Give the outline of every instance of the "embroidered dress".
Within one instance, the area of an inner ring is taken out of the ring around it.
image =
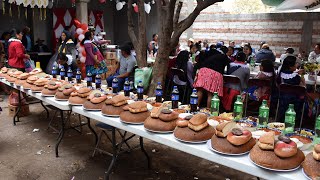
[[[213,92],[218,92],[219,97],[220,96],[223,96],[223,75],[211,69],[207,68],[202,68],[198,71],[197,76],[195,82],[193,85],[195,88],[202,88],[210,92],[215,93]]]
[[[265,100],[269,100],[269,98],[271,94],[271,87],[266,87],[260,88],[257,86],[250,86],[252,87],[248,87],[246,91],[245,89],[245,93],[248,93],[249,99],[249,100],[260,101]],[[264,72],[262,71],[254,78],[261,79],[272,79],[273,73],[268,72]]]
[[[103,74],[107,72],[108,71],[106,63],[104,60],[104,59],[97,46],[94,45],[91,40],[87,40],[84,42],[84,46],[87,54],[86,61],[86,73],[90,72],[92,75]],[[97,59],[101,62],[98,64],[96,64],[94,59]]]
[[[303,104],[303,103],[305,99],[304,97],[298,97],[294,95],[288,94],[281,94],[281,95],[279,98],[279,119],[277,119],[281,122],[284,122],[285,114],[285,113],[288,108],[289,104],[294,104],[294,108],[296,112],[296,126],[299,126],[300,123],[299,123],[301,115]],[[301,78],[298,73],[297,73],[290,71],[285,71],[281,72],[279,77],[278,78],[278,83],[281,84],[283,83],[293,85],[300,85],[301,79]]]

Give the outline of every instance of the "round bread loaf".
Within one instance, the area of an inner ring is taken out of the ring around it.
[[[196,132],[192,130],[188,127],[180,128],[181,127],[176,127],[176,129],[174,131],[174,136],[179,139],[181,140],[193,142],[207,141],[208,140],[215,134],[215,129],[211,126],[207,126],[207,127],[203,129],[200,131]]]
[[[149,111],[138,113],[132,113],[129,111],[125,111],[120,114],[120,118],[123,122],[132,123],[142,123],[150,116],[150,112]]]
[[[228,138],[221,138],[214,135],[211,139],[211,144],[212,148],[220,152],[231,154],[241,154],[250,151],[253,147],[255,145],[256,141],[252,138],[246,143],[242,145],[236,146],[230,143],[227,139]]]
[[[26,84],[26,80],[21,80],[17,79],[15,82],[15,84],[18,86],[22,86],[25,82]]]
[[[162,121],[169,122],[175,120],[179,117],[179,114],[177,112],[173,111],[171,113],[165,113],[161,112],[159,116],[159,120],[160,118]],[[166,110],[168,111],[170,112],[170,110]]]
[[[69,103],[71,104],[78,105],[82,105],[88,100],[86,98],[82,98],[78,96],[73,96],[71,97],[70,95],[69,99]]]
[[[40,92],[44,95],[50,96],[54,96],[56,94],[57,90],[52,90],[45,88]]]
[[[167,122],[161,120],[156,118],[148,117],[144,122],[144,127],[147,129],[154,131],[158,131],[162,132],[173,131],[175,129],[176,125],[176,120],[171,121]]]
[[[250,156],[251,160],[257,164],[267,168],[275,169],[280,170],[286,170],[293,169],[297,167],[304,161],[305,157],[302,151],[299,148],[297,154],[291,157],[287,158],[281,158],[276,155],[273,150],[269,151],[260,149],[258,145],[256,145],[251,149],[250,154]]]
[[[95,104],[88,100],[87,100],[83,103],[83,107],[88,110],[101,110],[104,103],[104,102],[99,103]]]
[[[69,96],[64,95],[63,92],[59,91],[57,91],[55,95],[55,98],[59,100],[68,100],[69,98]]]
[[[102,114],[109,115],[120,115],[124,110],[123,108],[125,105],[117,107],[116,107],[112,105],[106,105],[104,102],[104,106],[103,104],[101,111],[102,109]]]
[[[123,108],[124,111],[129,111],[129,105],[124,105]]]
[[[24,89],[29,89],[34,85],[27,82],[26,82],[22,85]]]
[[[303,163],[302,164],[303,169],[306,175],[311,178],[314,179],[319,178],[320,176],[320,161],[315,160],[313,157],[313,153],[312,152],[308,154],[305,159]]]
[[[38,86],[34,85],[31,87],[31,91],[36,92],[41,92],[44,88],[44,86]]]

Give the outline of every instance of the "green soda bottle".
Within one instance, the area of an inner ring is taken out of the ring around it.
[[[267,105],[267,101],[265,100],[263,100],[262,104],[259,109],[259,128],[266,128],[267,126],[268,121],[269,117],[269,107]]]
[[[296,116],[296,112],[294,110],[294,106],[293,104],[289,104],[289,107],[285,114],[285,128],[284,132],[285,134],[289,133],[293,133],[294,131],[295,122]]]
[[[320,115],[319,115],[316,120],[315,127],[315,131],[314,142],[313,140],[314,144],[319,144],[320,142]]]
[[[255,67],[255,60],[252,56],[250,59],[250,66],[252,71],[254,71]]]
[[[241,95],[238,95],[237,98],[236,102],[234,104],[234,111],[233,116],[234,114],[234,120],[238,120],[242,119],[243,111],[243,104],[242,100]]]
[[[211,115],[214,116],[218,116],[219,114],[220,100],[218,96],[218,93],[216,92],[214,92],[214,95],[212,99],[211,100]]]

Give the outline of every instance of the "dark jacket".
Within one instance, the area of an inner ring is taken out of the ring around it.
[[[263,49],[259,50],[256,54],[255,59],[256,57],[256,62],[259,63],[261,63],[261,61],[267,59],[272,61],[275,62],[276,58],[272,51],[267,49]]]
[[[205,59],[203,63],[202,62],[202,67],[210,68],[211,69],[222,74],[224,74],[225,69],[226,65],[228,70],[229,69],[230,63],[230,61],[227,55],[219,53],[216,54]]]

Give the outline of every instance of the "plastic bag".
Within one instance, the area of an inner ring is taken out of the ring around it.
[[[25,60],[25,68],[26,72],[31,72],[34,68],[35,70],[35,64],[33,60],[29,59]]]
[[[19,104],[19,96],[17,92],[12,92],[10,95],[8,100],[10,105],[14,106],[18,106]],[[26,100],[23,98],[23,94],[21,92],[18,93],[21,93],[20,96],[21,100],[22,98],[21,105],[25,105],[26,104]]]
[[[144,88],[145,92],[148,88],[151,80],[152,74],[152,68],[150,67],[146,67],[142,68],[139,68],[135,69],[134,80],[135,87],[136,89],[139,82],[140,81],[142,81],[143,87],[144,85]]]

